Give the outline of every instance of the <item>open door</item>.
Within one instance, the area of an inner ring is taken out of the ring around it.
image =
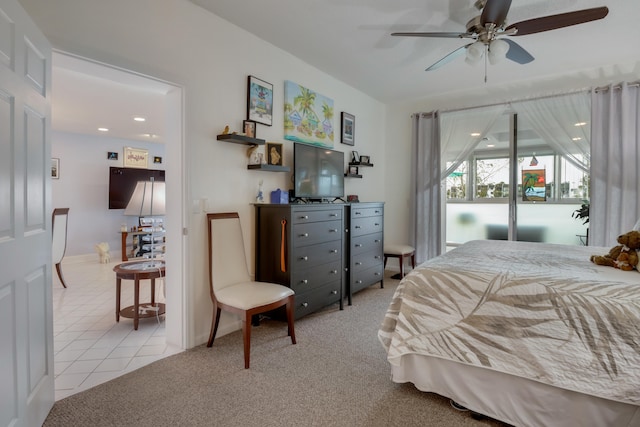
[[[21,6],[17,0],[0,0],[0,272],[0,361],[0,426],[41,426],[54,403],[53,334],[52,302],[51,199],[50,118],[51,46]]]

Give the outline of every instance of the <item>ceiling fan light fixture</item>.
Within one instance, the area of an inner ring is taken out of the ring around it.
[[[489,46],[489,51],[488,56],[489,62],[493,65],[501,61],[505,58],[508,51],[510,47],[509,43],[504,40],[496,39],[491,42]]]
[[[468,46],[466,52],[466,56],[465,61],[472,65],[478,63],[482,58],[484,53],[485,47],[484,43],[477,40],[476,42]]]

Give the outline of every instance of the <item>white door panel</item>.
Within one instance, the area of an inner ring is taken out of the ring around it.
[[[36,426],[42,424],[54,402],[52,287],[50,173],[50,145],[49,138],[50,116],[51,47],[16,0],[0,0],[0,273],[0,384],[0,426]]]

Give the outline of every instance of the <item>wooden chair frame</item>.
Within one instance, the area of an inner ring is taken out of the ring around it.
[[[55,235],[56,216],[64,216],[65,226],[64,238],[64,242],[63,246],[62,253],[59,258],[55,264],[56,271],[59,278],[64,288],[67,288],[67,286],[62,273],[61,266],[61,262],[64,257],[66,250],[67,240],[68,218],[69,208],[55,208],[52,215],[52,240]],[[57,220],[62,221],[61,218]]]

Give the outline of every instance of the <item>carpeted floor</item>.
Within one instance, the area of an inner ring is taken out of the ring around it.
[[[409,384],[395,384],[390,379],[390,370],[383,348],[377,339],[377,331],[398,281],[390,278],[388,271],[384,290],[375,285],[354,295],[353,304],[340,311],[336,305],[296,321],[297,345],[292,345],[286,333],[286,323],[267,319],[252,330],[251,369],[243,370],[242,339],[240,330],[217,339],[211,349],[203,345],[153,363],[129,374],[56,402],[44,426],[363,426],[504,426],[495,420],[474,420],[468,412],[461,412],[452,408],[448,399],[434,394],[421,392]]]

